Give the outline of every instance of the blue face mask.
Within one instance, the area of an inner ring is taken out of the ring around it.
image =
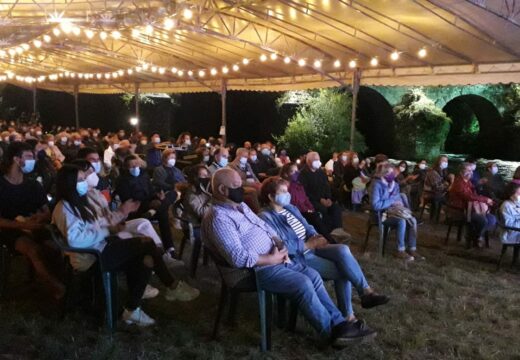
[[[218,164],[222,167],[224,167],[228,165],[228,159],[226,158],[221,158],[221,159]]]
[[[269,156],[271,153],[269,149],[265,148],[263,149],[262,149],[261,153],[265,156]]]
[[[131,168],[129,171],[132,176],[137,177],[140,175],[140,168],[138,167],[133,167],[135,168]]]
[[[101,169],[101,164],[98,160],[98,162],[92,162],[91,164],[94,169],[96,174],[100,173]]]
[[[284,193],[275,195],[275,202],[279,205],[283,207],[289,205],[291,200],[291,194],[287,192]]]
[[[34,169],[35,164],[35,160],[33,159],[29,160],[25,160],[24,165],[21,170],[25,174],[27,174],[33,171]]]
[[[76,189],[78,193],[80,196],[84,196],[87,193],[88,189],[88,184],[86,180],[78,182],[77,181],[76,188]]]
[[[251,160],[254,162],[258,161],[257,160],[257,155],[253,155],[252,157],[251,155]]]

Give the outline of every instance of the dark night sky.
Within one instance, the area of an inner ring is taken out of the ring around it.
[[[221,116],[220,96],[216,93],[180,94],[177,100],[178,106],[172,105],[168,99],[157,98],[154,104],[142,104],[140,108],[141,129],[146,132],[158,131],[165,135],[175,136],[185,130],[204,137],[218,135]],[[239,143],[245,140],[260,141],[270,139],[272,134],[279,134],[285,128],[292,109],[277,110],[275,102],[281,93],[270,92],[266,93],[252,92],[227,92],[227,103],[228,140]],[[134,108],[132,102],[130,111],[118,95],[101,95],[79,94],[80,125],[84,127],[99,127],[104,131],[114,131],[120,128],[130,129],[128,122]],[[74,126],[74,102],[72,94],[38,90],[37,95],[37,107],[44,125],[57,124]],[[8,85],[2,90],[2,109],[10,108],[14,111],[1,114],[5,118],[15,118],[23,111],[28,113],[32,112],[32,91]]]

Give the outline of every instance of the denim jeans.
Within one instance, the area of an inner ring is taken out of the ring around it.
[[[478,239],[482,239],[484,236],[486,231],[492,230],[496,225],[496,217],[491,214],[480,215],[482,214],[471,213],[471,226],[473,231],[475,235]]]
[[[325,247],[308,252],[305,255],[306,264],[317,271],[323,279],[334,280],[336,295],[338,302],[338,306],[343,315],[346,317],[354,314],[352,303],[352,284],[360,296],[363,294],[363,290],[369,287],[366,279],[360,266],[347,245],[339,244],[330,244]]]
[[[331,300],[325,288],[319,273],[304,264],[294,261],[289,264],[266,266],[255,268],[257,278],[261,288],[269,292],[284,295],[297,303],[304,316],[311,325],[323,339],[331,336],[331,328],[346,320]]]
[[[404,219],[392,217],[388,217],[384,222],[384,224],[391,227],[396,228],[397,235],[397,239],[398,251],[404,251],[406,248],[405,240],[406,236],[406,230],[409,225]],[[408,249],[412,251],[416,251],[416,236],[414,231],[408,231]]]

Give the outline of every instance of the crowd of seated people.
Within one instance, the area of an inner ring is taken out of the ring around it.
[[[1,123],[0,147],[3,157],[0,184],[0,230],[3,243],[12,251],[26,256],[54,298],[61,299],[65,290],[58,275],[49,270],[47,252],[49,237],[43,227],[52,220],[71,246],[98,249],[115,271],[126,272],[129,292],[122,320],[142,326],[152,325],[155,321],[140,308],[142,300],[156,296],[160,291],[148,284],[153,270],[165,287],[167,300],[188,301],[198,297],[199,291],[171,274],[177,262],[170,216],[174,203],[182,203],[183,215],[193,226],[193,236],[234,267],[255,269],[261,286],[271,292],[286,295],[297,302],[303,314],[323,338],[342,345],[355,338],[374,336],[375,332],[355,316],[352,304],[352,286],[361,298],[361,307],[368,308],[388,303],[388,297],[378,294],[370,287],[360,266],[346,243],[351,237],[344,227],[344,208],[355,211],[368,210],[386,225],[398,230],[396,257],[405,261],[425,260],[417,250],[417,222],[413,213],[421,203],[431,202],[431,213],[445,205],[447,210],[467,219],[469,235],[478,247],[483,246],[484,238],[496,225],[495,211],[501,211],[506,224],[517,225],[520,220],[518,208],[520,169],[509,186],[499,174],[496,162],[487,163],[482,176],[476,175],[476,161],[463,163],[457,177],[448,172],[448,157],[440,156],[429,169],[426,160],[419,160],[413,169],[407,161],[393,165],[384,153],[364,159],[354,151],[338,151],[323,168],[319,152],[298,153],[293,163],[284,148],[279,150],[270,141],[253,144],[247,141],[240,147],[224,144],[221,138],[200,139],[186,132],[171,141],[156,133],[147,136],[138,132],[127,134],[123,130],[103,136],[99,129],[72,129],[56,127],[48,132],[38,124],[27,124],[21,127]],[[93,265],[89,257],[71,257],[71,265],[82,272]],[[323,279],[334,281],[338,306],[334,305],[324,287]],[[520,242],[520,238],[513,234],[501,234],[502,240]]]

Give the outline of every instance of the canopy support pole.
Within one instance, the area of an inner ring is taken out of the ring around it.
[[[35,117],[36,117],[37,109],[37,90],[36,85],[33,85],[32,94],[33,95],[32,98],[33,111],[32,111]]]
[[[80,130],[79,129],[79,112],[78,108],[79,92],[79,86],[80,85],[76,84],[74,86],[74,100],[75,118],[75,123],[76,131]]]
[[[361,69],[357,68],[353,73],[352,86],[352,106],[351,123],[350,146],[350,151],[354,151],[355,127],[357,107],[358,94],[360,85],[361,75]]]
[[[139,124],[140,120],[139,115],[139,104],[140,92],[140,88],[139,83],[135,83],[135,97],[134,95],[135,101],[135,116],[138,120],[138,121],[135,127],[136,132],[139,132]]]
[[[222,117],[221,127],[220,136],[221,134],[223,140],[223,144],[227,144],[227,131],[226,106],[227,84],[227,79],[222,79],[221,82],[221,89],[220,93],[221,97]]]

